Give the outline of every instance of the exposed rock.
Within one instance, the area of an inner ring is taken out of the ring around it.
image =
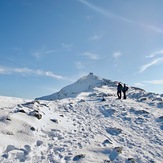
[[[163,101],[161,97],[156,97],[158,98],[155,98],[151,101],[161,101],[159,102]]]
[[[11,118],[7,117],[6,120],[11,121]]]
[[[73,161],[77,161],[83,158],[85,158],[85,154],[78,154],[80,155],[76,155],[73,159]]]
[[[58,123],[58,120],[56,119],[50,119],[52,122],[57,123]]]
[[[105,97],[109,96],[105,93],[102,92],[98,94],[97,97]]]
[[[35,128],[33,127],[29,128],[33,131],[35,131]]]
[[[123,147],[115,147],[114,149],[120,154],[121,152],[122,154]]]
[[[36,110],[33,111],[28,114],[32,116],[33,116],[39,119],[43,118],[42,117],[42,115]]]
[[[103,97],[101,101],[106,101],[105,97],[104,99]]]
[[[23,109],[19,109],[21,110],[17,110],[19,111],[17,112],[26,113]]]
[[[145,97],[143,97],[138,100],[142,102],[143,101],[145,101],[149,98]]]
[[[37,117],[39,119],[43,118],[42,117],[42,115],[38,113],[33,116]]]
[[[134,158],[128,158],[128,163],[135,163],[135,162]]]

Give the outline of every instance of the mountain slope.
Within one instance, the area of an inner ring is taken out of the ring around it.
[[[48,100],[48,101],[64,99],[65,98],[76,98],[82,94],[82,92],[88,92],[86,93],[93,92],[98,94],[97,88],[102,88],[102,87],[112,91],[116,97],[117,82],[102,78],[100,78],[92,73],[90,73],[90,74],[81,78],[74,83],[63,88],[58,92],[50,95],[37,98],[35,99],[38,100]],[[159,108],[163,108],[163,95],[155,94],[156,93],[147,92],[144,90],[140,88],[134,87],[129,87],[129,89],[127,93],[128,98],[134,99],[135,100],[139,102],[142,102],[147,103],[152,106],[155,106]],[[105,96],[110,93],[108,91],[108,93],[103,96]]]
[[[103,79],[100,78],[94,75],[92,74],[94,73],[91,73],[87,76],[85,76],[81,78],[74,83],[65,87],[58,92],[51,95],[46,96],[38,98],[35,99],[38,100],[54,100],[66,98],[73,97],[75,97],[82,92],[88,92],[93,91],[95,87],[100,87],[106,85],[112,86],[116,86],[116,82],[113,82],[109,80]]]
[[[100,163],[109,162],[118,163],[123,162],[127,163],[138,162],[142,163],[151,162],[162,163],[163,157],[163,143],[162,139],[163,135],[163,110],[158,109],[156,105],[152,106],[144,102],[138,102],[134,99],[120,100],[116,99],[116,93],[115,88],[106,86],[101,87],[96,87],[94,91],[90,92],[80,92],[76,98],[65,98],[60,100],[48,101],[35,101],[20,103],[15,106],[12,106],[5,108],[5,115],[0,111],[0,134],[1,138],[0,143],[0,147],[1,155],[0,162],[5,163],[14,161],[14,163],[20,162],[35,163],[35,162],[44,163],[50,162],[55,163],[74,163],[72,162],[89,163],[93,162]]]

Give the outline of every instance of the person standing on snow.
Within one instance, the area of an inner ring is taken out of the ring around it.
[[[117,88],[117,93],[118,99],[121,99],[121,93],[123,88],[121,83],[119,81]]]
[[[128,88],[125,83],[122,90],[123,94],[123,99],[126,99],[126,93],[128,89]]]

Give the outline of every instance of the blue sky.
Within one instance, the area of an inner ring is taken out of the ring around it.
[[[162,8],[163,4],[163,0],[138,0],[134,1],[128,0],[46,0],[6,0],[0,2],[0,82],[0,95],[21,97],[26,98],[34,98],[53,93],[72,83],[81,77],[91,72],[100,77],[122,82],[126,83],[130,86],[135,86],[143,88],[147,91],[159,93],[163,93],[163,12]]]

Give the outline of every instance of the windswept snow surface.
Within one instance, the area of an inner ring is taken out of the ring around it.
[[[65,98],[60,100],[48,101],[23,101],[10,98],[5,107],[3,103],[0,104],[1,111],[0,112],[0,150],[1,154],[0,161],[2,163],[16,163],[20,162],[35,163],[71,163],[75,162],[86,163],[105,163],[109,162],[116,163],[163,163],[163,110],[157,108],[157,105],[154,105],[134,99],[118,100],[116,97],[116,91],[114,87],[103,86],[95,88],[92,92],[84,92],[78,93],[77,97],[73,98]]]
[[[43,97],[33,101],[9,97],[0,97],[0,151],[1,155],[0,160],[1,163],[17,163],[21,162],[32,163],[73,163],[77,162],[84,163],[106,163],[110,162],[115,163],[163,163],[163,96],[152,93],[148,93],[139,88],[130,87],[127,93],[127,100],[119,100],[116,96],[116,83],[106,79],[102,79],[89,73],[89,75],[80,79],[75,83],[64,88],[60,92],[47,96]]]

